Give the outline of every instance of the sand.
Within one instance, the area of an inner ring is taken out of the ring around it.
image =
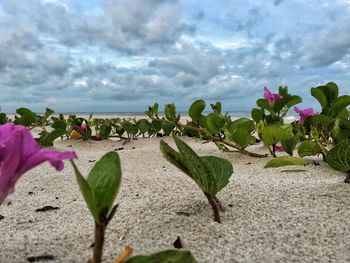
[[[135,255],[152,253],[162,250],[174,248],[172,243],[180,236],[184,249],[190,250],[199,262],[350,262],[350,185],[343,183],[345,175],[334,171],[318,158],[310,158],[321,164],[302,167],[288,167],[273,169],[262,168],[269,158],[259,159],[235,153],[222,153],[211,143],[203,144],[198,139],[184,138],[200,155],[216,155],[232,161],[235,171],[227,187],[219,193],[218,197],[226,208],[226,213],[221,213],[222,225],[213,221],[212,211],[205,197],[192,180],[162,158],[159,148],[160,138],[140,138],[124,145],[119,141],[56,141],[55,148],[66,150],[75,150],[79,156],[77,164],[85,176],[96,161],[106,152],[122,147],[118,152],[122,162],[123,180],[116,202],[120,204],[116,214],[107,229],[104,262],[112,262],[125,246],[133,246]],[[0,214],[5,217],[0,220],[0,262],[27,262],[27,256],[53,255],[55,259],[46,262],[86,262],[92,255],[91,245],[93,241],[93,221],[83,200],[70,164],[66,161],[66,168],[61,172],[57,172],[47,163],[30,171],[18,182],[15,193],[8,198],[0,208]],[[44,212],[34,211],[48,205],[60,208],[55,210]],[[250,151],[267,152],[261,145],[250,147]],[[301,169],[306,171],[283,172],[292,169]],[[172,138],[166,137],[166,141],[173,145]]]

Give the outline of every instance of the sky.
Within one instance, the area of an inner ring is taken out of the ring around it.
[[[221,100],[224,111],[248,111],[255,106],[255,101],[262,96],[264,85],[275,93],[280,85],[289,86],[289,92],[303,97],[303,107],[317,107],[317,103],[310,93],[310,88],[333,81],[338,84],[341,94],[350,94],[350,0],[147,0],[0,0],[0,105],[3,111],[9,113],[20,107],[27,107],[41,113],[47,106],[59,112],[140,112],[146,110],[147,106],[157,102],[162,105],[174,102],[181,111],[186,110],[195,99],[204,99],[208,104]]]

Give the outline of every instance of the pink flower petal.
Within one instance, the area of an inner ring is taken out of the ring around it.
[[[12,193],[16,182],[25,172],[46,161],[48,161],[58,170],[63,170],[63,164],[62,160],[67,159],[74,159],[78,156],[73,152],[68,151],[62,152],[54,150],[42,149],[41,148],[32,136],[29,130],[25,127],[19,125],[15,125],[11,123],[0,125],[0,205],[8,194]]]

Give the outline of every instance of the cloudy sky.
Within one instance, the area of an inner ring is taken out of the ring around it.
[[[278,85],[288,85],[291,93],[297,94],[305,98],[302,106],[317,105],[310,95],[310,88],[331,81],[338,83],[341,93],[350,93],[350,0],[168,0],[0,0],[0,105],[5,112],[12,112],[21,105],[40,112],[47,106],[61,112],[85,111],[90,112],[144,111],[149,104],[174,102],[180,110],[186,110],[193,100],[202,98],[209,102],[222,101],[226,111],[244,111],[253,107],[256,99],[261,96],[264,85],[276,92]]]

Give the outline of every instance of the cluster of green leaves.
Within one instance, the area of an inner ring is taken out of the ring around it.
[[[296,122],[287,125],[267,125],[262,128],[261,137],[265,144],[270,145],[276,145],[279,141],[286,152],[292,155],[294,147],[298,144],[298,155],[302,158],[308,156],[322,155],[324,160],[335,170],[341,171],[349,174],[350,169],[348,165],[350,164],[350,145],[349,141],[350,137],[350,114],[347,108],[350,104],[350,95],[345,95],[339,96],[339,91],[338,87],[335,83],[331,82],[325,85],[319,86],[311,89],[311,94],[320,104],[322,111],[318,114],[306,118],[303,124]],[[264,167],[276,167],[286,165],[305,165],[304,160],[293,158],[281,157],[271,161]],[[350,183],[349,175],[345,181]]]
[[[264,98],[258,99],[256,103],[259,108],[253,108],[251,112],[252,118],[255,122],[257,134],[258,136],[268,148],[271,154],[276,158],[276,148],[279,143],[287,153],[292,156],[301,134],[298,129],[291,124],[284,124],[284,118],[292,106],[293,106],[303,101],[299,96],[288,94],[288,87],[279,87],[279,94],[281,98],[276,99],[274,103],[270,104],[268,100]]]
[[[284,118],[288,112],[290,108],[297,104],[302,102],[302,98],[296,95],[292,95],[288,93],[288,87],[279,86],[279,93],[282,97],[275,100],[275,102],[272,106],[267,99],[263,98],[257,100],[256,103],[259,108],[252,108],[251,115],[253,119],[257,124],[262,121],[265,125],[276,124],[284,124],[283,116]]]
[[[168,135],[178,135],[178,134],[201,138],[201,139],[215,142],[220,150],[229,150],[229,147],[236,149],[243,153],[259,157],[264,157],[260,155],[252,153],[246,150],[248,146],[255,143],[257,139],[252,135],[255,131],[255,122],[247,118],[241,118],[234,120],[226,113],[222,114],[222,106],[220,102],[210,105],[212,112],[204,114],[206,104],[204,100],[197,100],[191,104],[188,111],[188,115],[191,119],[186,121],[186,123],[179,122],[181,117],[176,111],[176,106],[173,104],[166,104],[164,110],[164,116],[159,118],[157,102],[146,111],[146,113],[153,121],[159,121],[163,130]]]
[[[87,119],[73,115],[64,116],[63,114],[55,115],[52,109],[47,108],[44,114],[40,115],[26,108],[18,108],[12,121],[5,113],[0,113],[0,124],[3,124],[7,122],[12,122],[18,125],[22,125],[32,129],[36,128],[39,135],[37,139],[42,146],[53,146],[53,142],[59,138],[63,139],[78,138],[85,140],[91,139],[96,140],[108,139],[110,137],[117,137],[128,140],[141,136],[155,136],[163,131],[166,135],[170,135],[172,130],[168,125],[163,124],[157,120],[138,119],[140,120],[114,118],[110,119],[92,118],[92,115]],[[78,136],[71,135],[74,130]],[[82,128],[84,124],[86,128]]]
[[[184,142],[175,136],[174,138],[176,146],[179,150],[178,152],[172,148],[165,142],[161,139],[160,145],[160,149],[165,159],[174,165],[194,180],[204,193],[213,209],[214,215],[214,220],[220,223],[220,217],[218,211],[221,205],[216,196],[216,194],[224,188],[228,183],[233,172],[233,168],[231,162],[215,156],[199,156]]]

